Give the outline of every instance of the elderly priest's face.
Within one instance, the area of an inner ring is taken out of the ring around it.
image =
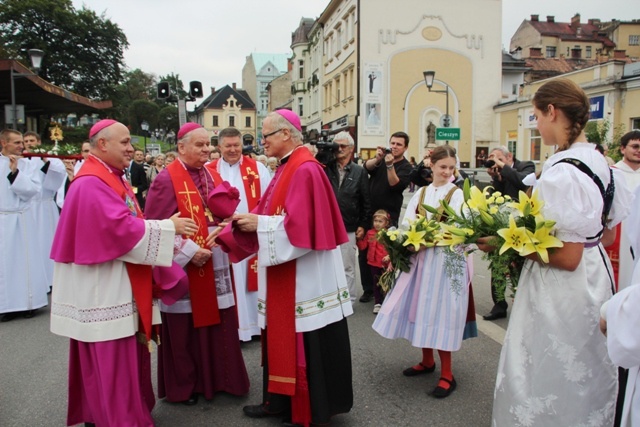
[[[181,160],[190,167],[201,168],[209,159],[210,145],[210,141],[208,133],[205,129],[200,128],[194,130],[178,144],[178,149]]]

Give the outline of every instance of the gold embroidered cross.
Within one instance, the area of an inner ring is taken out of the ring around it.
[[[254,261],[251,265],[250,267],[253,271],[257,273],[258,266],[257,259],[254,259]]]
[[[184,182],[185,191],[178,192],[179,195],[185,194],[186,196],[188,203],[188,209],[191,215],[192,219],[194,218],[193,207],[194,209],[193,204],[190,197],[190,194],[197,194],[197,192],[195,191],[189,191],[186,182]]]

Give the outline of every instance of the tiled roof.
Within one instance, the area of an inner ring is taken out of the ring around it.
[[[291,46],[293,46],[302,43],[308,43],[308,35],[315,21],[314,19],[308,18],[302,18],[298,27],[292,34],[292,39]]]
[[[615,43],[605,36],[598,35],[599,27],[595,25],[587,23],[580,23],[572,28],[571,23],[561,22],[535,21],[527,21],[543,36],[557,37],[564,41],[600,42],[607,47],[615,47]]]
[[[248,110],[255,109],[255,105],[250,98],[247,92],[242,89],[234,89],[230,85],[226,85],[204,99],[200,105],[194,110],[197,112],[207,109],[221,109],[231,95],[233,95],[243,110]]]

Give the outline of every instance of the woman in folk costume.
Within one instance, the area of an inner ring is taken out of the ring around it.
[[[533,253],[524,264],[498,367],[493,412],[493,426],[575,426],[580,425],[613,426],[617,391],[617,371],[608,356],[605,339],[599,331],[599,310],[601,305],[611,297],[614,287],[610,262],[599,240],[611,238],[605,228],[612,228],[626,216],[630,197],[622,180],[615,177],[603,156],[587,141],[583,130],[590,116],[589,99],[578,85],[566,79],[558,79],[542,85],[533,98],[534,113],[537,118],[537,127],[546,146],[558,146],[558,151],[546,161],[535,187],[543,203],[542,216],[556,222],[556,237],[563,241],[563,246],[549,254],[549,263],[545,264]],[[615,183],[615,197],[613,193],[612,179]]]
[[[444,248],[421,248],[412,260],[411,271],[400,275],[395,286],[387,296],[373,325],[374,330],[384,337],[389,339],[402,338],[409,340],[413,346],[423,349],[421,362],[403,371],[404,376],[414,376],[434,372],[436,367],[433,350],[437,348],[441,362],[441,377],[431,395],[440,399],[449,396],[455,389],[457,385],[452,372],[452,352],[459,350],[466,331],[465,327],[469,300],[469,279],[466,265],[456,273],[457,277],[452,280],[445,270]],[[431,214],[425,211],[422,204],[438,207],[441,200],[446,200],[454,210],[460,210],[463,203],[463,193],[452,181],[455,170],[456,160],[456,150],[446,145],[435,148],[431,155],[431,166],[433,173],[433,183],[417,192],[408,204],[403,222],[404,227],[420,213],[430,218]],[[468,337],[478,335],[471,332]]]

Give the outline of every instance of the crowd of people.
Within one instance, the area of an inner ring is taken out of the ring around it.
[[[419,362],[398,373],[411,378],[436,372],[439,358],[439,376],[430,394],[445,399],[458,388],[451,358],[465,339],[477,336],[472,286],[471,255],[465,255],[455,278],[445,272],[445,248],[415,248],[410,270],[399,275],[394,286],[386,295],[377,283],[391,259],[375,234],[386,227],[405,227],[420,215],[441,222],[446,217],[423,208],[445,201],[455,210],[463,210],[462,178],[455,149],[447,144],[428,151],[420,163],[406,159],[410,138],[405,132],[393,132],[388,144],[361,165],[354,162],[355,141],[348,131],[334,135],[335,153],[323,164],[303,143],[301,119],[291,110],[278,110],[267,115],[262,128],[265,157],[244,150],[240,132],[234,128],[222,129],[213,148],[207,130],[197,123],[185,123],[177,134],[176,151],[145,158],[145,152],[133,149],[128,128],[115,120],[103,119],[91,128],[79,161],[23,156],[41,143],[38,134],[1,131],[0,175],[5,177],[0,190],[2,268],[0,310],[3,322],[26,316],[47,305],[51,288],[51,332],[70,339],[67,424],[151,426],[154,403],[149,348],[158,342],[158,398],[191,406],[220,392],[240,396],[248,394],[250,385],[240,343],[260,337],[262,345],[263,400],[241,410],[250,418],[281,417],[286,425],[327,425],[335,415],[349,412],[354,402],[348,321],[356,304],[373,302],[373,330],[387,339],[403,338],[421,351]],[[583,134],[590,110],[588,98],[576,84],[560,79],[542,85],[532,100],[543,143],[559,147],[536,177],[534,163],[518,160],[505,147],[496,147],[478,158],[492,179],[491,189],[514,198],[534,187],[544,203],[543,216],[553,220],[563,246],[551,251],[548,264],[531,254],[522,270],[496,375],[493,426],[535,425],[640,425],[640,394],[636,393],[640,348],[636,331],[640,293],[634,255],[640,250],[640,220],[633,194],[640,183],[640,130],[627,133],[622,139],[623,160],[611,167]],[[507,303],[492,285],[495,306],[483,318],[489,321],[507,317]],[[478,240],[478,250],[494,251],[489,237]],[[405,192],[411,183],[413,195],[400,218]]]

